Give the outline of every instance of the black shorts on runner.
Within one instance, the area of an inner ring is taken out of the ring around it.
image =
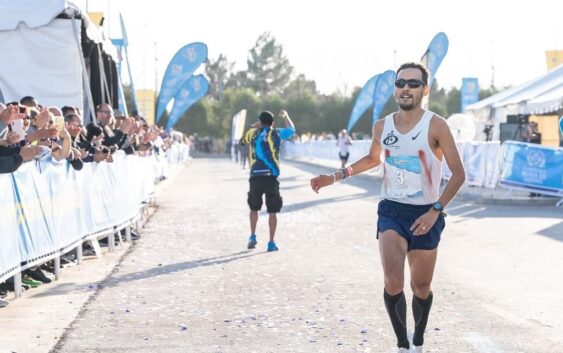
[[[349,152],[345,154],[343,154],[339,153],[339,156],[341,160],[347,162],[349,157]]]
[[[415,236],[410,228],[416,219],[431,209],[432,205],[414,205],[401,203],[384,199],[380,201],[378,207],[377,236],[379,239],[379,234],[390,229],[396,231],[399,235],[407,240],[408,244],[408,251],[413,250],[431,250],[437,248],[441,238],[441,234],[445,227],[444,215],[439,215],[434,225],[426,234]]]
[[[280,212],[283,205],[283,201],[279,191],[279,182],[276,177],[270,176],[257,176],[249,179],[250,189],[247,201],[251,210],[258,211],[262,208],[263,200],[263,195],[265,194],[267,213],[276,213]]]

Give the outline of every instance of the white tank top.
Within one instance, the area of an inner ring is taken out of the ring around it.
[[[413,129],[405,134],[398,132],[394,125],[393,113],[385,117],[382,135],[380,140],[384,156],[384,175],[381,196],[387,199],[408,204],[421,205],[434,203],[438,200],[442,168],[442,161],[437,158],[431,148],[428,141],[428,133],[430,122],[434,114],[426,110],[421,119]]]

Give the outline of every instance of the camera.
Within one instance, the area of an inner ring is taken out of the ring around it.
[[[507,115],[507,123],[518,124],[522,125],[530,123],[529,122],[529,114],[516,114],[512,115]]]

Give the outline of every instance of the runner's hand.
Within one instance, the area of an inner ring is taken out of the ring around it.
[[[432,210],[429,211],[417,218],[410,228],[415,236],[423,235],[427,234],[434,225],[440,213]]]
[[[331,175],[320,175],[310,180],[311,186],[313,191],[317,193],[322,188],[331,185],[334,181],[333,176]]]

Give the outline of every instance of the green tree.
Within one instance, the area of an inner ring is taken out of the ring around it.
[[[248,68],[247,75],[249,85],[260,95],[277,94],[281,94],[289,82],[293,69],[283,51],[283,47],[277,43],[275,39],[268,31],[260,35],[254,46],[250,51],[247,61]]]
[[[315,129],[315,132],[327,131],[336,134],[347,126],[353,103],[352,97],[346,97],[339,94],[321,96],[318,102],[319,117],[316,119],[320,129]]]
[[[209,135],[216,136],[217,132],[217,129],[209,123],[211,119],[210,118],[212,114],[210,99],[206,98],[199,101],[189,108],[175,124],[174,129],[189,134],[197,133],[201,136]]]
[[[446,118],[461,111],[461,94],[460,90],[454,87],[453,88],[449,90],[446,94],[445,99],[446,115],[442,115]]]
[[[486,89],[480,89],[479,96],[479,100],[482,100],[498,93],[499,93],[499,91],[496,87],[492,86]],[[510,87],[506,87],[503,89],[507,89]]]
[[[253,117],[257,116],[260,106],[260,101],[255,92],[248,88],[241,88],[237,89],[229,88],[225,90],[221,100],[214,103],[213,110],[213,115],[210,124],[218,127],[219,129],[217,136],[224,137],[230,137],[231,131],[232,119],[233,115],[243,109],[247,110],[246,126],[255,121]]]
[[[283,96],[287,99],[295,98],[295,97],[307,94],[313,95],[317,95],[316,82],[313,80],[308,80],[304,74],[299,74],[295,79],[289,82],[288,86],[284,89]]]
[[[222,92],[226,87],[231,75],[233,75],[233,71],[234,63],[229,62],[224,54],[220,54],[216,60],[211,59],[206,65],[205,68],[206,75],[209,79],[210,87],[209,91],[208,96],[216,100],[219,100]]]
[[[309,94],[306,94],[301,96],[297,96],[288,100],[286,104],[287,108],[286,109],[292,118],[292,119],[296,125],[296,130],[300,133],[312,131],[326,131],[326,127],[320,123],[320,116],[318,108],[317,97]]]
[[[227,82],[226,87],[226,88],[239,89],[248,88],[249,86],[248,82],[247,71],[239,71],[234,74],[230,76]]]
[[[134,112],[134,104],[131,85],[123,85],[123,91],[125,99],[125,104],[127,108],[127,113],[131,116]]]
[[[446,108],[446,94],[444,89],[440,87],[437,80],[435,79],[431,87],[429,97],[429,104],[428,109],[441,116],[446,116],[447,111]]]

